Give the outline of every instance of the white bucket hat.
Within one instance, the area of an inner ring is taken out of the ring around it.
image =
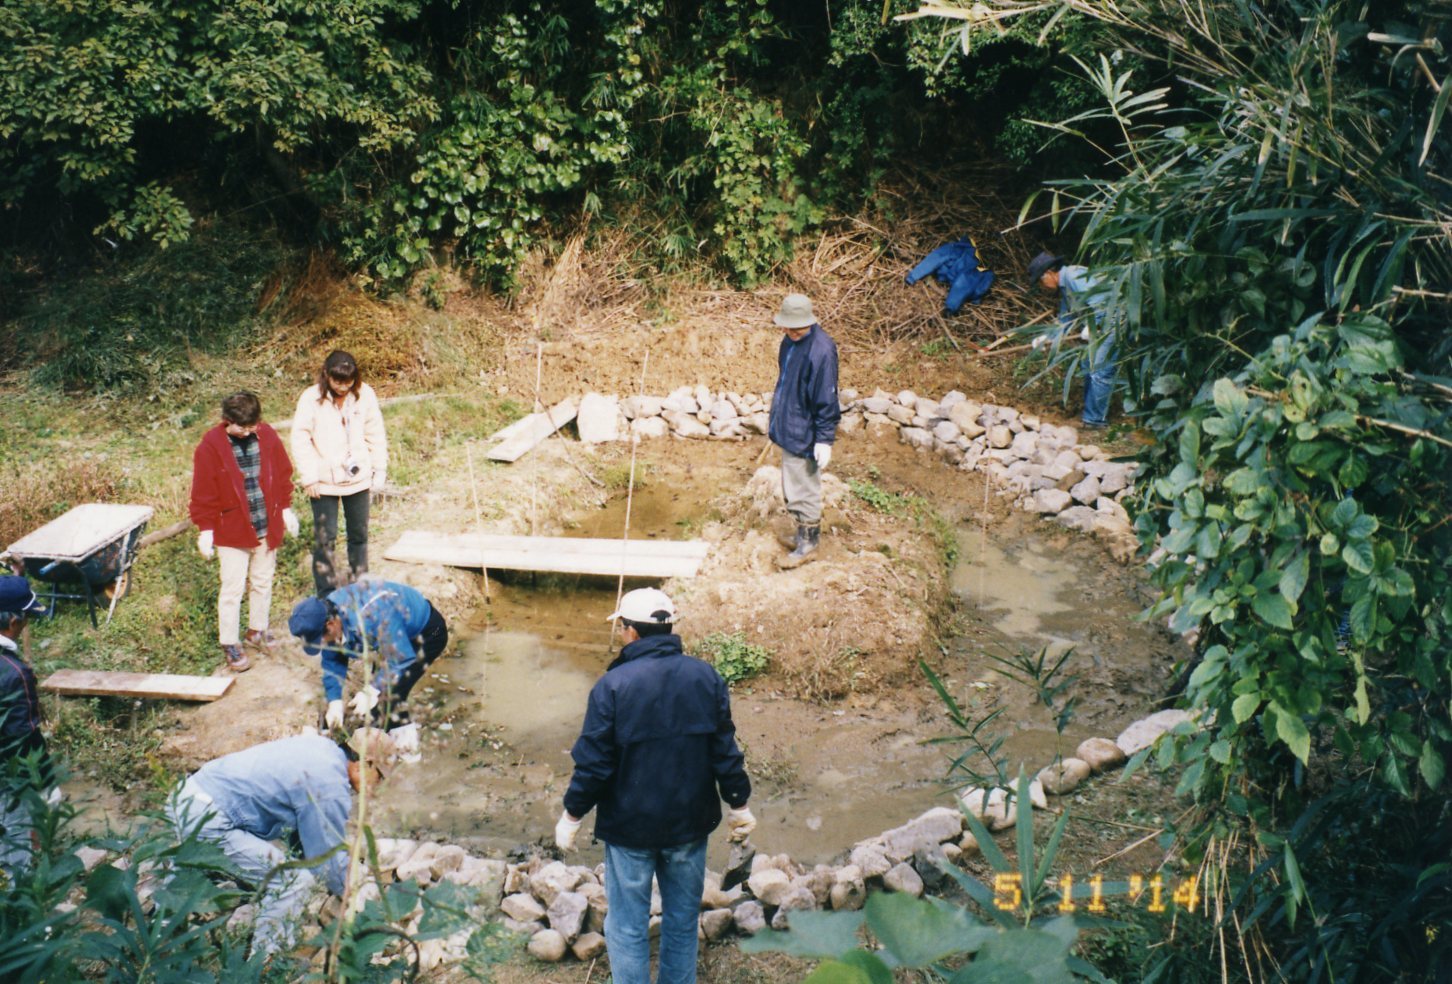
[[[626,593],[621,599],[617,610],[605,620],[624,619],[631,622],[647,624],[654,623],[664,624],[674,622],[676,614],[673,602],[665,593],[655,588],[640,588]]]
[[[779,311],[774,317],[774,323],[781,328],[795,329],[806,328],[818,323],[810,299],[804,294],[794,293],[788,295],[783,299]]]

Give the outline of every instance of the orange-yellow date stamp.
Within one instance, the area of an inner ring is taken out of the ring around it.
[[[1070,873],[1048,881],[1048,885],[1056,890],[1060,898],[1056,908],[1063,913],[1083,912],[1093,914],[1108,912],[1108,899],[1124,899],[1134,905],[1143,905],[1149,913],[1163,913],[1175,908],[1192,913],[1203,905],[1197,878],[1192,876],[1176,879],[1157,873],[1151,876],[1131,875],[1120,881],[1106,881],[1100,873],[1081,881]],[[1022,876],[1016,873],[998,873],[993,880],[994,906],[1002,911],[1020,911],[1024,904]]]

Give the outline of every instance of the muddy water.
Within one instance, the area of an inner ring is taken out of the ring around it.
[[[415,691],[414,703],[432,705],[424,715],[424,766],[399,770],[375,819],[385,829],[443,836],[497,851],[550,841],[571,766],[569,756],[590,688],[614,656],[607,616],[616,598],[616,582],[607,578],[502,576],[495,579],[493,599],[481,623],[463,631],[458,655],[440,661]],[[966,711],[980,717],[997,710],[1009,768],[1038,768],[1091,734],[1114,734],[1148,706],[1158,665],[1169,660],[1167,637],[1131,620],[1142,606],[1131,575],[1109,562],[1097,544],[1015,515],[984,529],[969,518],[960,528],[961,561],[951,580],[962,610],[957,633],[945,644],[942,663],[945,683]],[[810,862],[827,860],[854,842],[947,801],[942,781],[947,757],[962,749],[922,744],[948,731],[938,700],[925,687],[828,708],[742,687],[733,696],[734,713],[755,786],[752,804],[761,824],[755,839],[761,848]],[[630,505],[632,536],[670,538],[688,535],[709,515],[711,498],[744,482],[754,462],[738,452],[684,474],[649,468]],[[1064,672],[1078,675],[1079,709],[1060,737],[1050,712],[1035,702],[1031,689],[996,672],[993,658],[1045,650],[1052,656],[1073,649]],[[606,507],[579,515],[572,535],[613,536],[623,528],[625,501],[619,496]],[[714,843],[712,864],[724,861],[724,845]],[[595,861],[601,849],[591,844],[582,857]]]

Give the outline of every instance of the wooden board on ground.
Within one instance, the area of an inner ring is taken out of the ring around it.
[[[385,553],[385,559],[402,562],[436,564],[460,567],[656,578],[694,577],[710,546],[704,541],[671,541],[511,536],[487,534],[444,534],[409,529]]]
[[[514,462],[547,438],[556,430],[574,419],[578,410],[573,400],[567,399],[546,411],[531,414],[497,432],[490,440],[501,440],[502,442],[487,452],[487,457],[494,461]]]
[[[232,685],[234,678],[230,676],[200,676],[69,669],[63,669],[52,674],[41,683],[41,688],[65,695],[90,695],[199,701],[213,701],[221,697]]]

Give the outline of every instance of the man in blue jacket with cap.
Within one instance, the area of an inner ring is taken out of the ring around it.
[[[0,576],[0,869],[12,878],[29,867],[35,846],[32,813],[26,790],[45,789],[53,784],[46,742],[41,730],[42,716],[35,673],[21,654],[19,640],[28,617],[48,614],[23,576]]]
[[[1059,294],[1058,327],[1034,338],[1033,348],[1056,343],[1077,323],[1081,326],[1081,336],[1089,345],[1081,364],[1084,377],[1083,427],[1093,430],[1103,429],[1106,425],[1116,374],[1114,323],[1108,318],[1110,298],[1085,267],[1066,264],[1063,258],[1045,251],[1034,257],[1028,266],[1028,276],[1045,290]]]
[[[801,294],[787,294],[773,321],[785,334],[778,350],[779,376],[772,400],[768,431],[770,440],[782,449],[782,485],[787,509],[797,523],[793,550],[777,562],[782,569],[794,568],[807,561],[818,548],[822,512],[821,473],[830,462],[840,411],[838,395],[838,355],[835,343],[819,326],[809,298]]]
[[[722,822],[721,799],[731,808],[726,818],[731,841],[745,840],[757,823],[746,805],[752,789],[736,739],[727,686],[713,666],[684,653],[680,637],[672,633],[675,611],[670,598],[656,588],[642,588],[625,594],[611,620],[619,619],[624,646],[591,691],[582,730],[571,752],[575,766],[554,836],[561,851],[572,851],[584,816],[593,808],[597,813],[595,836],[605,843],[607,913],[604,932],[614,984],[649,984],[651,880],[658,882],[662,908],[657,984],[694,984],[696,975],[698,921],[704,882],[707,836]]]
[[[305,653],[322,656],[323,684],[327,705],[325,724],[334,729],[344,725],[343,691],[350,659],[368,657],[367,664],[377,667],[373,680],[355,695],[351,706],[359,718],[370,713],[375,721],[386,719],[388,728],[406,725],[410,719],[405,705],[409,693],[428,667],[442,652],[448,641],[448,627],[442,615],[422,594],[409,586],[389,581],[364,579],[340,588],[323,598],[309,597],[296,605],[288,623],[291,633],[302,640]]]

